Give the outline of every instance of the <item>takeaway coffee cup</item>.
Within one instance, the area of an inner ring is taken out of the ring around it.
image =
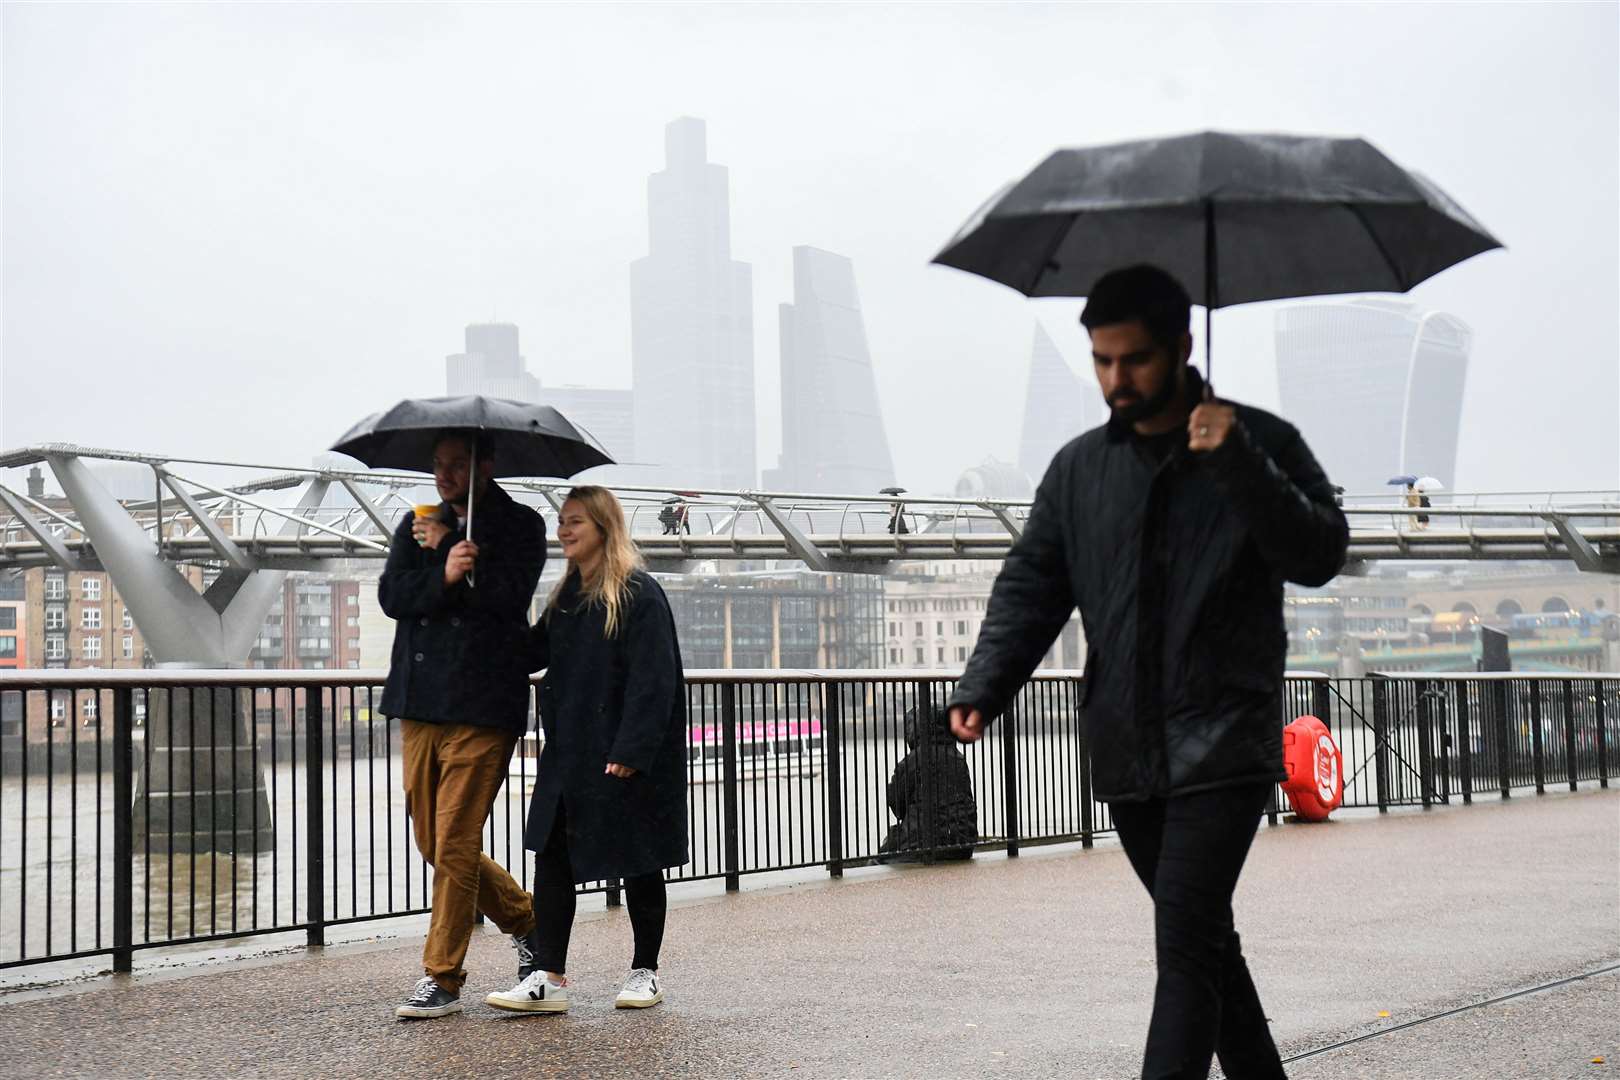
[[[419,519],[432,520],[436,520],[439,509],[439,504],[418,504],[413,506],[413,516]],[[424,542],[418,540],[419,546]]]

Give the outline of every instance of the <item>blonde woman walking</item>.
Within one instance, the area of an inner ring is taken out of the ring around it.
[[[540,711],[546,737],[526,826],[525,845],[538,853],[533,891],[536,926],[535,969],[513,989],[488,995],[488,1005],[521,1012],[566,1012],[569,1003],[566,959],[578,882],[623,879],[636,950],[615,1004],[620,1008],[644,1008],[664,1000],[657,962],[667,913],[663,869],[687,862],[685,689],[675,627],[662,587],[644,571],[617,498],[603,487],[575,487],[561,508],[557,535],[568,565],[533,632],[538,668],[547,668],[540,692]]]

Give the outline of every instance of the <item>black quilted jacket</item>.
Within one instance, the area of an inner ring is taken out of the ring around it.
[[[976,646],[950,703],[978,707],[989,719],[999,715],[1033,670],[1078,605],[1088,643],[1084,722],[1099,799],[1134,801],[1246,783],[1282,780],[1280,698],[1286,653],[1282,600],[1284,580],[1319,586],[1340,572],[1348,546],[1348,526],[1326,477],[1295,427],[1270,413],[1238,404],[1238,423],[1217,452],[1193,454],[1182,435],[1161,462],[1142,452],[1128,426],[1112,423],[1085,433],[1059,450],[1039,487],[1029,519],[995,584]],[[1190,393],[1202,394],[1202,380],[1189,367]]]

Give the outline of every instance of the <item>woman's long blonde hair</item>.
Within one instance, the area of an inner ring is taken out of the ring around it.
[[[612,492],[600,486],[586,485],[572,488],[565,501],[577,501],[603,536],[603,558],[598,576],[592,583],[580,581],[582,594],[589,604],[603,604],[606,609],[606,635],[610,638],[616,635],[629,599],[629,584],[632,573],[643,566],[642,555],[632,540],[621,504]],[[547,619],[556,607],[568,579],[579,572],[571,561],[549,595],[546,610]]]

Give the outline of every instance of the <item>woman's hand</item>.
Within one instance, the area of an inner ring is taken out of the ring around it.
[[[622,779],[626,779],[632,777],[638,771],[633,767],[611,762],[606,765],[605,774]]]

